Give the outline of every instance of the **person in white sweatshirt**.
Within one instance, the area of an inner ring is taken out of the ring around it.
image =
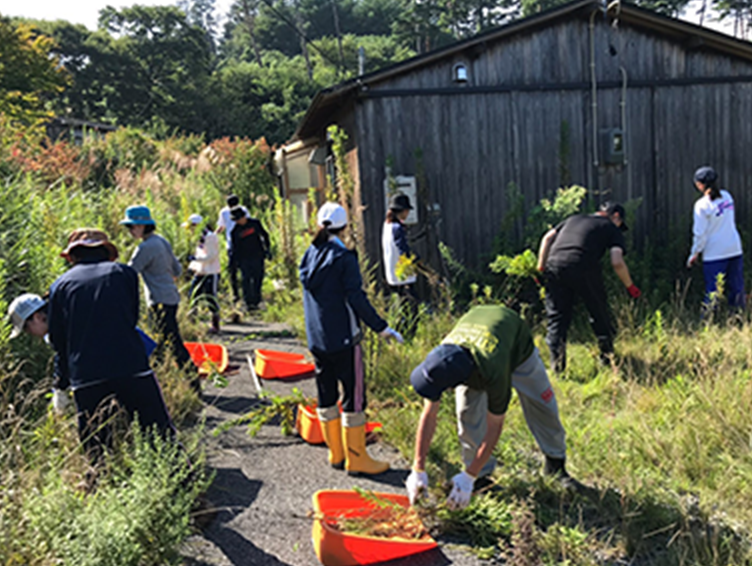
[[[717,288],[718,275],[724,274],[724,292],[731,307],[743,308],[746,302],[743,272],[743,253],[740,236],[735,225],[734,200],[730,193],[718,188],[718,175],[712,167],[702,166],[694,173],[694,186],[704,195],[694,204],[693,237],[693,245],[687,263],[688,268],[692,267],[702,255],[702,265],[706,291],[705,304],[709,303]]]
[[[212,322],[209,332],[215,334],[220,332],[220,310],[217,295],[220,266],[218,236],[213,232],[210,226],[206,225],[201,229],[201,233],[194,256],[191,256],[191,261],[188,268],[194,275],[191,282],[190,289],[191,307],[200,301],[204,301],[212,314]],[[193,231],[203,223],[203,218],[198,214],[192,214],[183,226]]]

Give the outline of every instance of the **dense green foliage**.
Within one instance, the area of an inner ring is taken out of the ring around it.
[[[57,57],[71,79],[61,96],[57,92],[60,86],[43,71],[26,73],[27,79],[38,83],[33,90],[45,89],[56,113],[74,118],[145,128],[164,138],[175,132],[203,134],[210,139],[225,136],[265,137],[272,143],[287,142],[316,91],[358,75],[358,48],[365,50],[365,72],[373,71],[518,18],[563,4],[564,0],[328,0],[235,0],[227,14],[216,14],[213,0],[177,0],[175,6],[137,6],[105,9],[101,12],[97,31],[63,21],[29,21],[33,28],[55,40],[36,47]],[[744,3],[715,0],[702,5],[714,8],[718,14],[742,24],[749,20],[749,9]],[[688,0],[640,0],[637,4],[671,15],[677,15],[687,6]],[[20,36],[29,32],[27,28],[18,28]]]

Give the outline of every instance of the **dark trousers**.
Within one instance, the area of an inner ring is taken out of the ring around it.
[[[710,304],[712,295],[717,291],[717,279],[719,274],[723,274],[725,287],[724,293],[728,299],[729,306],[733,308],[744,309],[746,302],[746,297],[744,289],[743,260],[743,255],[720,260],[703,261],[703,271],[706,293],[704,300],[706,304]]]
[[[399,323],[396,329],[408,337],[413,336],[416,330],[419,301],[415,288],[417,284],[413,283],[412,284],[389,286],[390,293],[396,293],[401,299],[401,314]]]
[[[238,266],[231,248],[228,248],[228,261],[227,270],[233,297],[233,299],[236,303],[240,298],[238,284],[237,274],[238,270]]]
[[[551,353],[551,367],[559,373],[566,368],[566,341],[568,330],[571,324],[575,300],[579,296],[582,300],[589,314],[591,326],[596,336],[602,357],[607,356],[613,352],[613,341],[615,334],[607,301],[605,288],[600,268],[588,272],[576,271],[566,271],[546,274],[546,291],[545,304],[548,321],[548,332],[546,340]]]
[[[195,307],[201,303],[206,304],[209,310],[213,313],[219,313],[219,305],[217,297],[219,274],[208,274],[206,275],[196,275],[192,278],[190,286],[190,300],[191,308]]]
[[[156,332],[157,344],[157,349],[156,354],[157,358],[163,357],[166,349],[169,348],[172,352],[175,359],[181,369],[189,369],[193,367],[190,355],[183,343],[176,318],[178,305],[172,305],[156,304],[151,307],[151,311]]]
[[[109,380],[93,385],[74,390],[74,398],[78,413],[78,428],[81,441],[90,460],[96,465],[105,449],[111,449],[113,444],[113,422],[118,411],[124,409],[129,424],[137,413],[140,426],[145,429],[154,427],[166,438],[174,436],[175,432],[158,383],[152,372],[144,376]]]
[[[247,309],[256,309],[261,300],[261,293],[264,274],[264,257],[258,258],[238,258],[237,263],[241,272],[243,296]]]
[[[323,409],[335,406],[339,398],[339,384],[341,384],[343,392],[342,401],[342,411],[348,413],[359,413],[365,411],[366,399],[361,345],[357,345],[334,353],[312,352],[316,367],[316,382],[318,394],[318,406]]]

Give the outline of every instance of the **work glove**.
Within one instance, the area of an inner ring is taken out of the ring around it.
[[[627,289],[628,294],[634,299],[636,299],[640,297],[641,296],[641,292],[639,288],[635,286],[637,285],[631,284]]]
[[[52,389],[52,403],[53,409],[57,415],[61,415],[65,413],[72,403],[69,394],[68,389],[62,390],[56,389]]]
[[[417,500],[428,487],[428,477],[426,472],[424,471],[419,472],[413,469],[406,481],[406,488],[408,493],[408,497],[411,505],[415,504]]]
[[[472,494],[475,478],[464,471],[452,477],[453,488],[447,500],[447,504],[450,509],[464,509],[470,502]]]
[[[387,340],[393,339],[397,341],[399,344],[403,344],[404,342],[402,335],[395,330],[390,327],[388,327],[379,333],[381,337]]]

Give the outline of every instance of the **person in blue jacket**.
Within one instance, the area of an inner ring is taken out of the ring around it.
[[[319,229],[312,243],[302,259],[299,270],[303,291],[306,330],[309,348],[315,360],[318,397],[318,414],[323,434],[329,449],[329,463],[337,469],[345,468],[349,473],[374,475],[389,470],[389,463],[373,460],[366,451],[365,412],[366,403],[363,362],[360,342],[362,335],[360,320],[385,339],[394,339],[401,343],[403,338],[378,315],[368,300],[364,291],[356,253],[345,247],[339,236],[347,225],[347,214],[343,207],[333,202],[327,202],[319,210],[317,218]],[[337,404],[340,383],[343,389],[341,417]]]
[[[105,448],[111,446],[112,432],[109,424],[115,408],[113,400],[124,409],[131,420],[137,413],[141,426],[155,429],[166,436],[174,435],[174,429],[157,380],[149,365],[143,340],[136,328],[139,315],[138,273],[129,266],[116,262],[118,252],[105,233],[97,229],[81,228],[70,233],[67,248],[60,254],[72,264],[71,268],[51,285],[48,309],[49,340],[59,358],[54,388],[61,392],[70,387],[77,408],[79,435],[90,459],[96,464]]]

